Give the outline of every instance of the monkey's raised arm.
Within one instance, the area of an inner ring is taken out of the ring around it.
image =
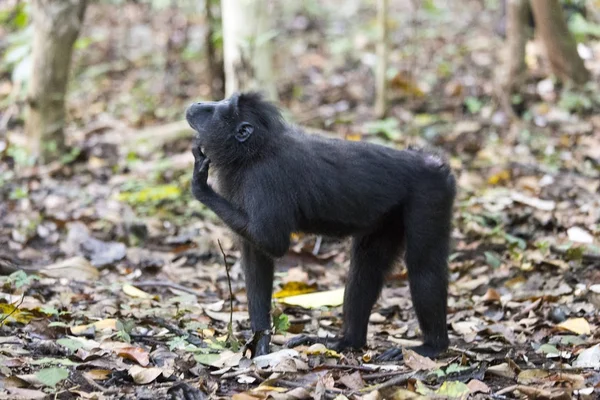
[[[198,148],[194,148],[193,152],[195,159],[192,184],[192,195],[210,209],[231,229],[237,234],[268,255],[275,258],[282,257],[287,251],[289,247],[289,234],[283,235],[275,222],[268,216],[254,215],[254,219],[245,211],[239,208],[217,193],[207,182],[208,172],[210,161]]]

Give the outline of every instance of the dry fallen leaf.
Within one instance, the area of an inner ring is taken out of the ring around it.
[[[438,363],[427,357],[422,356],[414,351],[404,348],[402,350],[405,365],[414,371],[431,370],[438,369],[442,364]]]
[[[123,292],[129,296],[132,297],[136,298],[149,299],[155,298],[158,296],[154,296],[148,293],[143,291],[132,285],[128,284],[124,284],[122,288]]]
[[[582,318],[571,318],[557,325],[557,327],[566,330],[573,332],[580,335],[588,335],[592,332],[589,324],[586,319]]]
[[[471,394],[482,393],[490,393],[491,390],[488,385],[487,385],[483,382],[476,379],[472,379],[468,382],[467,386],[469,389]]]
[[[139,347],[126,347],[118,350],[117,355],[124,358],[135,361],[143,367],[148,366],[150,359],[149,353],[145,350]]]
[[[86,333],[87,331],[92,329],[97,331],[100,330],[110,330],[117,331],[117,319],[105,319],[92,323],[92,324],[73,326],[70,328],[72,335],[81,335]]]
[[[39,273],[49,277],[67,279],[86,280],[92,281],[98,279],[100,275],[99,270],[95,267],[84,257],[73,257],[66,260],[49,265],[40,270]]]
[[[145,368],[137,365],[133,365],[128,371],[128,374],[131,376],[135,383],[140,384],[147,384],[152,382],[159,376],[163,373],[162,369],[154,367],[150,368]]]

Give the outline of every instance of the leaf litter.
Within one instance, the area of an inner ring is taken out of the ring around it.
[[[283,343],[298,332],[330,336],[340,330],[344,277],[348,263],[348,242],[296,234],[290,252],[280,261],[275,284],[274,316],[285,321],[277,324],[271,354],[249,360],[233,344],[228,325],[240,344],[250,339],[246,294],[237,252],[221,223],[188,195],[191,166],[189,132],[175,124],[138,132],[133,128],[166,122],[165,113],[178,118],[187,103],[167,91],[157,98],[140,86],[150,67],[144,63],[122,70],[122,83],[140,90],[155,104],[147,109],[134,109],[130,98],[92,78],[93,94],[76,80],[70,102],[75,127],[102,122],[104,108],[122,110],[90,134],[79,135],[80,158],[42,168],[20,165],[17,149],[0,153],[0,173],[13,175],[0,187],[0,266],[3,272],[0,310],[2,317],[0,397],[36,399],[58,392],[81,398],[134,398],[172,396],[186,390],[200,398],[275,399],[416,398],[596,398],[600,389],[600,214],[599,177],[600,121],[591,110],[577,109],[582,93],[560,92],[550,80],[537,82],[538,97],[529,101],[530,114],[512,140],[500,140],[515,131],[492,102],[487,76],[496,59],[494,40],[486,23],[475,20],[468,35],[462,37],[454,21],[472,21],[467,13],[476,11],[453,6],[434,17],[425,11],[396,13],[397,22],[433,24],[432,38],[415,31],[394,52],[413,63],[415,72],[397,71],[390,84],[395,103],[387,120],[364,119],[369,73],[326,51],[299,54],[282,79],[282,87],[306,78],[302,100],[290,95],[281,99],[288,110],[309,129],[326,130],[349,140],[373,140],[396,146],[435,144],[448,152],[461,189],[457,203],[450,271],[449,324],[452,346],[441,359],[432,360],[405,349],[403,363],[374,365],[374,356],[393,345],[409,346],[418,343],[420,332],[411,307],[406,271],[400,267],[391,277],[370,319],[367,349],[339,354],[322,344],[285,349]],[[106,50],[99,43],[85,50],[74,68],[85,72]],[[114,29],[116,15],[99,5],[90,7],[100,29]],[[473,63],[441,44],[449,36],[471,51]],[[229,280],[217,245],[220,240],[231,264]],[[309,48],[316,39],[308,33],[298,41]],[[149,22],[160,26],[166,14],[159,11]],[[368,41],[360,31],[354,33],[357,43]],[[423,56],[408,52],[418,42]],[[324,65],[335,65],[334,73],[325,72]],[[347,21],[360,27],[360,16]],[[135,26],[148,23],[129,17]],[[333,39],[342,45],[345,33]],[[181,63],[192,70],[198,65]],[[332,21],[322,16],[321,25]]]

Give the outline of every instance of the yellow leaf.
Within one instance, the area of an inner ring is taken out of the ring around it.
[[[449,398],[465,398],[470,392],[469,387],[465,384],[461,382],[457,381],[446,381],[434,392],[437,394]]]
[[[345,139],[349,141],[361,141],[362,139],[362,135],[357,133],[352,133],[354,134],[349,134],[345,135]]]
[[[573,332],[580,335],[588,335],[592,332],[589,323],[583,318],[572,318],[563,322],[558,325],[559,328]]]
[[[344,289],[342,288],[328,291],[305,294],[281,298],[280,302],[287,305],[298,306],[305,308],[319,308],[327,306],[334,307],[339,306],[343,303]]]
[[[34,318],[33,314],[26,311],[27,310],[22,310],[17,307],[17,304],[12,304],[0,303],[0,313],[3,319],[4,318],[9,315],[8,320],[13,320],[19,323],[26,324],[30,322],[30,320]]]
[[[506,182],[510,179],[510,172],[506,170],[503,170],[493,175],[488,178],[488,183],[492,185],[495,185]]]
[[[151,295],[150,294],[139,289],[129,284],[124,284],[122,289],[124,293],[131,297],[146,299],[151,299],[156,297]]]
[[[317,288],[316,284],[309,285],[303,282],[291,281],[283,285],[282,289],[277,292],[272,296],[275,298],[280,298],[294,296],[309,293],[315,292]]]
[[[324,344],[320,343],[317,343],[312,345],[306,350],[306,354],[309,355],[324,355],[325,357],[336,358],[341,358],[340,354],[333,350],[328,349]]]

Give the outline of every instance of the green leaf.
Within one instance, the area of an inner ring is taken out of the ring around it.
[[[536,352],[539,353],[550,355],[556,355],[560,354],[559,350],[553,345],[547,344],[543,344],[538,348]]]
[[[16,288],[18,289],[24,286],[28,286],[35,280],[39,280],[39,277],[35,275],[27,275],[27,273],[21,270],[19,270],[9,275],[9,278]]]
[[[525,249],[526,247],[526,242],[522,239],[515,236],[509,234],[505,234],[505,238],[508,243],[521,249]]]
[[[206,365],[210,365],[217,361],[220,357],[219,354],[216,354],[212,353],[210,354],[198,354],[194,356],[194,359],[199,363]]]
[[[40,310],[43,313],[47,315],[58,315],[59,313],[59,311],[53,307],[49,306],[45,307],[41,307]]]
[[[177,336],[167,342],[170,351],[172,351],[179,348],[184,348],[187,344],[187,335],[185,336]]]
[[[72,351],[75,351],[84,346],[84,343],[79,340],[70,338],[62,338],[57,340],[57,343],[62,346],[63,346]]]
[[[465,100],[465,104],[468,110],[471,114],[475,114],[479,113],[479,112],[483,106],[483,104],[478,98],[474,97],[467,97]]]
[[[564,345],[572,345],[576,346],[578,345],[582,345],[586,343],[586,341],[577,336],[573,335],[565,335],[567,336],[562,336],[561,339],[560,343]]]
[[[499,257],[495,252],[491,252],[487,251],[484,254],[486,259],[486,263],[492,267],[492,268],[496,269],[500,267],[502,263],[502,261]]]
[[[401,132],[399,129],[399,123],[397,119],[393,118],[387,118],[382,120],[374,121],[367,123],[365,127],[366,127],[367,133],[372,134],[380,134],[384,135],[388,139],[393,140],[397,140],[401,138]]]
[[[54,367],[52,368],[46,368],[39,371],[35,374],[36,378],[45,385],[54,388],[56,385],[69,377],[69,370],[64,368]]]
[[[283,313],[277,316],[273,315],[273,322],[276,334],[277,333],[286,333],[290,326],[289,318],[288,315],[287,315]]]
[[[463,366],[458,363],[453,363],[446,368],[446,374],[457,373],[463,371],[468,370],[471,368],[468,366]]]

